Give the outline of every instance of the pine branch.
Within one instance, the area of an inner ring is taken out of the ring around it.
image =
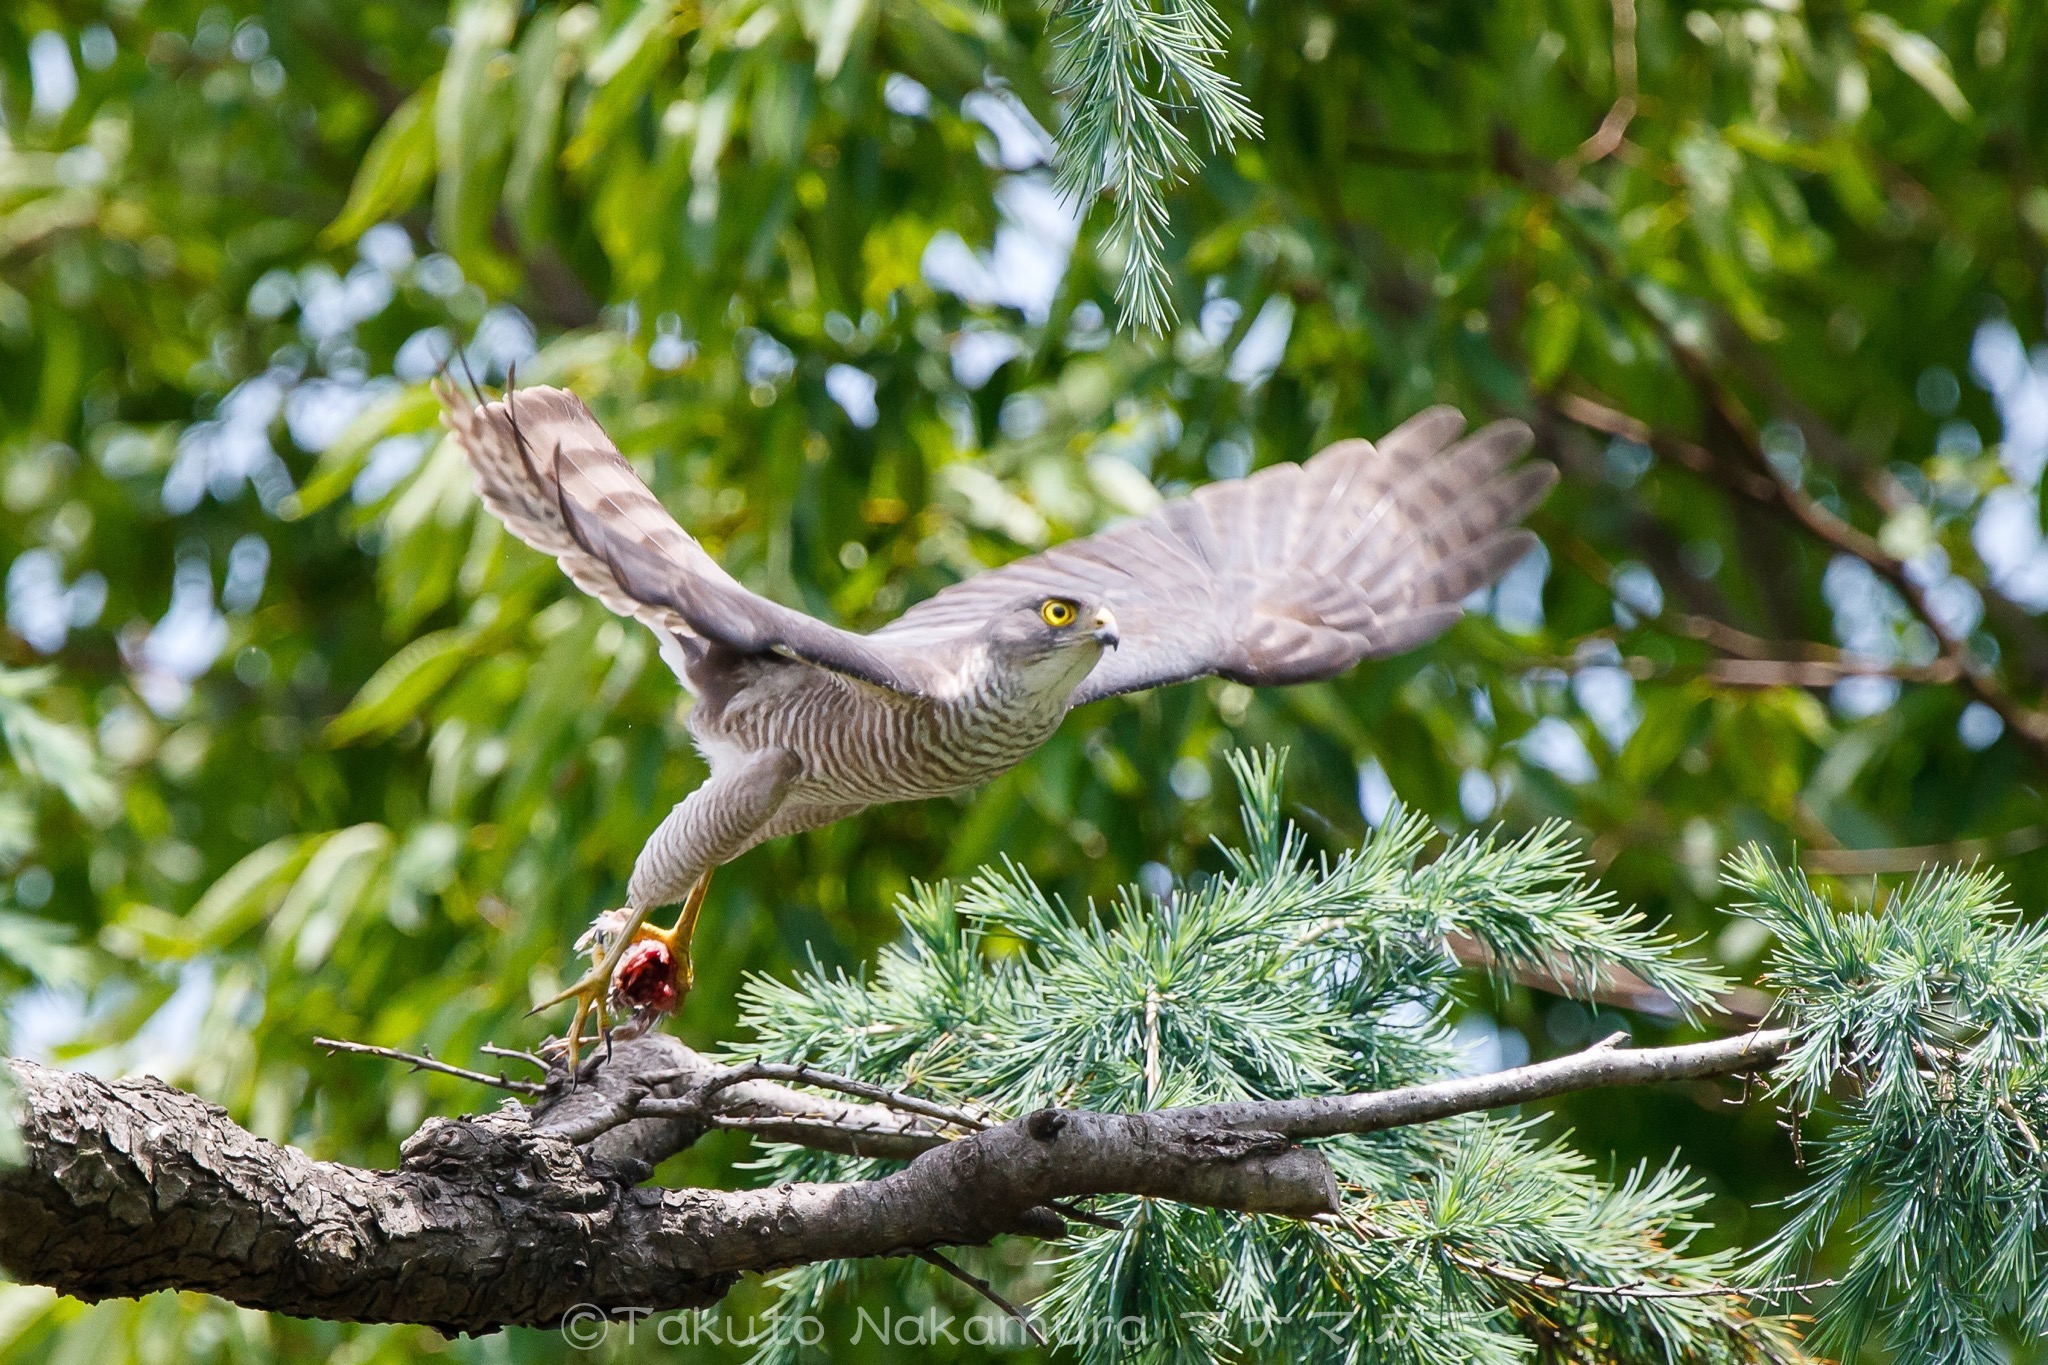
[[[1764,1068],[1782,1058],[1795,1042],[1791,1029],[1770,1029],[1708,1042],[1638,1050],[1615,1047],[1610,1041],[1565,1057],[1503,1071],[1367,1094],[1196,1106],[1182,1111],[1192,1120],[1222,1127],[1266,1129],[1299,1139],[1374,1132],[1438,1120],[1457,1115],[1531,1103],[1576,1091],[1739,1074]]]
[[[658,1143],[625,1156],[572,1145],[577,1110],[602,1085],[645,1090],[703,1067],[660,1065],[623,1077],[602,1066],[593,1085],[536,1108],[462,1120],[433,1119],[404,1144],[402,1169],[383,1173],[318,1162],[242,1131],[219,1109],[148,1078],[113,1082],[18,1061],[9,1064],[20,1093],[26,1165],[0,1175],[0,1264],[18,1278],[89,1298],[195,1288],[250,1306],[330,1319],[421,1322],[448,1330],[481,1331],[513,1323],[550,1325],[575,1305],[661,1310],[715,1302],[739,1273],[782,1265],[984,1242],[1008,1232],[1057,1237],[1063,1224],[1047,1202],[1116,1193],[1302,1218],[1337,1208],[1337,1189],[1327,1161],[1284,1135],[1371,1131],[1599,1085],[1738,1072],[1768,1062],[1777,1043],[1766,1037],[1628,1054],[1607,1047],[1456,1090],[1433,1087],[1351,1099],[1348,1109],[1284,1101],[1117,1115],[1049,1109],[935,1147],[894,1175],[848,1184],[779,1184],[764,1191],[635,1191],[630,1179],[662,1154]],[[669,1062],[679,1045],[649,1053],[620,1048],[628,1063]]]
[[[1115,199],[1108,242],[1125,256],[1116,294],[1126,325],[1158,331],[1173,320],[1164,240],[1170,224],[1163,196],[1197,166],[1200,154],[1176,121],[1176,113],[1192,111],[1203,128],[1211,151],[1231,146],[1237,137],[1255,135],[1260,123],[1236,85],[1217,68],[1228,30],[1209,0],[1205,0],[1055,0],[1051,12],[1056,49],[1052,79],[1070,111],[1060,136],[1058,184],[1084,211],[1106,189]]]

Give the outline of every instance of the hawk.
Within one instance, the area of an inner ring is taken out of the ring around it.
[[[689,943],[711,871],[765,840],[825,825],[877,804],[960,793],[1007,771],[1046,740],[1074,706],[1212,674],[1257,687],[1330,679],[1366,659],[1395,655],[1435,638],[1460,617],[1462,598],[1492,583],[1535,544],[1519,523],[1556,481],[1553,465],[1518,461],[1533,439],[1524,423],[1501,420],[1469,436],[1455,408],[1429,408],[1378,442],[1342,440],[1309,459],[1210,484],[1149,514],[950,585],[869,635],[838,628],[753,593],[723,569],[650,492],[575,394],[536,386],[477,403],[442,383],[443,419],[474,470],[483,504],[520,540],[551,557],[584,592],[654,631],[662,656],[696,700],[685,722],[711,774],[666,816],[637,856],[622,909],[601,917],[586,940],[595,970],[546,1005],[577,1001],[566,1041],[571,1075],[585,1019],[610,1007],[674,1008],[691,984]],[[681,902],[683,912],[669,929],[645,923],[654,909]]]

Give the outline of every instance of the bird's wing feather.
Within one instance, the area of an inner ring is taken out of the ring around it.
[[[440,389],[446,422],[473,469],[484,504],[523,542],[556,559],[573,582],[617,613],[645,622],[661,637],[713,643],[743,654],[780,654],[905,694],[924,695],[940,683],[937,670],[920,652],[838,629],[751,592],[731,576],[668,514],[574,393],[535,386],[477,406],[450,383]]]
[[[944,590],[876,633],[875,640],[931,641],[972,630],[1022,597],[1068,595],[1106,603],[1116,616],[1122,640],[1076,689],[1072,704],[1214,674],[1257,686],[1332,678],[1365,658],[1394,655],[1434,638],[1459,618],[1461,598],[1492,582],[1529,551],[1535,538],[1516,525],[1556,481],[1555,467],[1540,461],[1509,469],[1531,442],[1530,430],[1520,422],[1498,422],[1455,444],[1464,422],[1454,409],[1436,407],[1413,418],[1378,444],[1354,439],[1332,445],[1302,465],[1274,465],[1247,478],[1210,484],[1154,513],[983,574]]]

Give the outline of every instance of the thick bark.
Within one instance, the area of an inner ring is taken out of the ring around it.
[[[1243,1211],[1302,1217],[1335,1208],[1337,1192],[1328,1164],[1292,1139],[1420,1122],[1595,1086],[1728,1074],[1768,1065],[1788,1046],[1782,1031],[1680,1048],[1627,1051],[1607,1047],[1508,1073],[1372,1095],[1211,1106],[1127,1116],[1048,1110],[949,1140],[940,1121],[874,1104],[852,1103],[736,1076],[663,1035],[627,1042],[589,1084],[475,1118],[431,1120],[404,1144],[400,1170],[375,1172],[315,1160],[242,1131],[217,1107],[149,1078],[113,1082],[14,1061],[27,1164],[0,1173],[0,1267],[87,1300],[180,1287],[303,1317],[423,1323],[450,1332],[557,1323],[572,1307],[656,1311],[713,1304],[742,1272],[988,1241],[1007,1232],[1057,1238],[1065,1229],[1049,1202],[1101,1194],[1138,1194]],[[877,1180],[738,1191],[638,1187],[649,1169],[714,1126],[741,1126],[778,1140],[911,1161]]]

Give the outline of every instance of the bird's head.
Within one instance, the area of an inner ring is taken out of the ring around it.
[[[1001,663],[1024,674],[1035,690],[1079,684],[1106,649],[1116,648],[1119,640],[1116,618],[1107,603],[1069,596],[1035,596],[1020,600],[991,620],[987,636],[991,655]]]

